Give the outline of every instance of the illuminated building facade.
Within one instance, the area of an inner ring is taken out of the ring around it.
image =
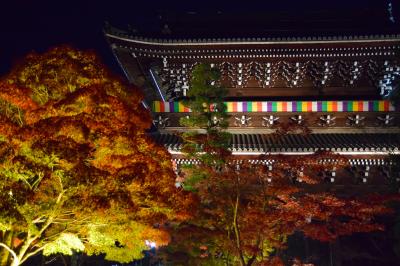
[[[190,72],[196,64],[206,63],[219,68],[222,75],[221,84],[229,90],[226,104],[230,117],[228,130],[232,133],[231,151],[240,158],[252,159],[261,154],[286,154],[290,155],[309,154],[319,150],[325,150],[347,155],[354,171],[350,174],[363,182],[370,182],[369,177],[387,175],[388,155],[400,153],[400,109],[388,99],[398,87],[400,76],[400,35],[395,34],[375,35],[315,36],[297,37],[279,36],[269,37],[262,34],[247,38],[214,37],[210,38],[186,38],[166,35],[153,37],[135,36],[107,25],[105,35],[117,60],[130,82],[143,89],[145,96],[145,104],[152,112],[154,125],[159,131],[153,135],[159,143],[166,146],[177,162],[188,162],[180,155],[181,141],[173,132],[189,130],[179,125],[179,119],[190,114],[190,110],[179,102],[190,88]],[[293,132],[277,139],[270,134],[280,125],[291,125],[308,128],[313,132],[307,136]],[[331,182],[338,181],[332,177]]]

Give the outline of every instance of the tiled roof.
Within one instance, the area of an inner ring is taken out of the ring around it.
[[[306,136],[295,134],[290,134],[282,136],[278,136],[270,134],[233,134],[230,142],[231,152],[257,152],[261,153],[300,152],[314,152],[320,150],[327,150],[335,152],[398,152],[400,147],[400,134],[311,134]],[[159,144],[163,145],[171,151],[179,152],[182,147],[182,139],[178,136],[173,134],[159,133],[153,133],[152,136]]]
[[[355,35],[345,36],[341,35],[333,36],[326,36],[322,35],[318,36],[290,37],[252,37],[240,38],[236,37],[228,38],[230,37],[212,38],[157,38],[138,36],[134,36],[124,32],[107,29],[105,29],[105,35],[111,38],[134,43],[153,45],[212,45],[219,44],[217,45],[240,44],[271,44],[276,43],[280,44],[285,43],[314,43],[337,42],[365,42],[372,41],[376,42],[383,41],[398,41],[400,38],[400,34],[375,34]]]

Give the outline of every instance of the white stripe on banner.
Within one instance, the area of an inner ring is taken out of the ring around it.
[[[237,112],[243,112],[243,102],[237,102],[237,110],[238,108]]]
[[[343,101],[338,101],[337,104],[337,110],[338,112],[342,112],[343,110]]]
[[[289,101],[285,103],[287,103],[287,112],[292,112],[292,103],[293,102]]]
[[[262,112],[267,112],[267,102],[263,101],[265,102],[262,102]]]
[[[312,110],[313,112],[317,112],[318,110],[318,106],[316,101],[313,101],[312,104]]]
[[[363,101],[363,110],[366,111],[371,111],[373,110],[369,110],[369,105],[368,101]]]
[[[164,106],[164,112],[170,112],[171,111],[170,108],[169,102],[163,102]]]

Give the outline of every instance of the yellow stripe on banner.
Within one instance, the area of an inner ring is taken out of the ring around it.
[[[327,104],[327,112],[332,112],[333,110],[333,105],[332,101],[328,101]]]
[[[258,108],[258,102],[252,102],[252,112],[258,112],[259,111]]]
[[[302,104],[302,110],[299,111],[303,112],[307,112],[307,102],[303,101]]]
[[[227,112],[233,112],[233,102],[228,102],[227,105]]]
[[[381,111],[385,111],[385,106],[384,101],[379,101],[379,105],[378,110]]]
[[[154,111],[156,112],[160,112],[161,108],[160,107],[160,103],[161,105],[160,101],[155,101],[153,102],[154,106]]]
[[[282,112],[282,102],[278,101],[277,104],[277,110],[276,111],[278,112]]]
[[[179,112],[184,112],[184,106],[180,101],[178,106]]]
[[[359,110],[358,101],[353,101],[352,104],[353,109],[351,110],[354,112],[358,112]]]

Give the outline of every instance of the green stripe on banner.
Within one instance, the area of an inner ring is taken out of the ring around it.
[[[327,112],[328,110],[328,106],[327,101],[322,101],[322,110],[323,112]]]
[[[348,112],[352,112],[353,110],[353,101],[347,101],[347,110]]]
[[[246,102],[247,106],[247,110],[248,112],[252,112],[252,102]]]
[[[302,108],[302,102],[301,101],[297,101],[296,103],[297,107],[297,112],[302,112],[303,111]]]
[[[275,101],[273,102],[272,103],[272,111],[275,112],[277,111],[277,102]]]
[[[379,101],[374,101],[373,104],[373,111],[379,111]]]
[[[174,104],[174,110],[172,111],[176,112],[179,112],[179,102],[175,101]]]

